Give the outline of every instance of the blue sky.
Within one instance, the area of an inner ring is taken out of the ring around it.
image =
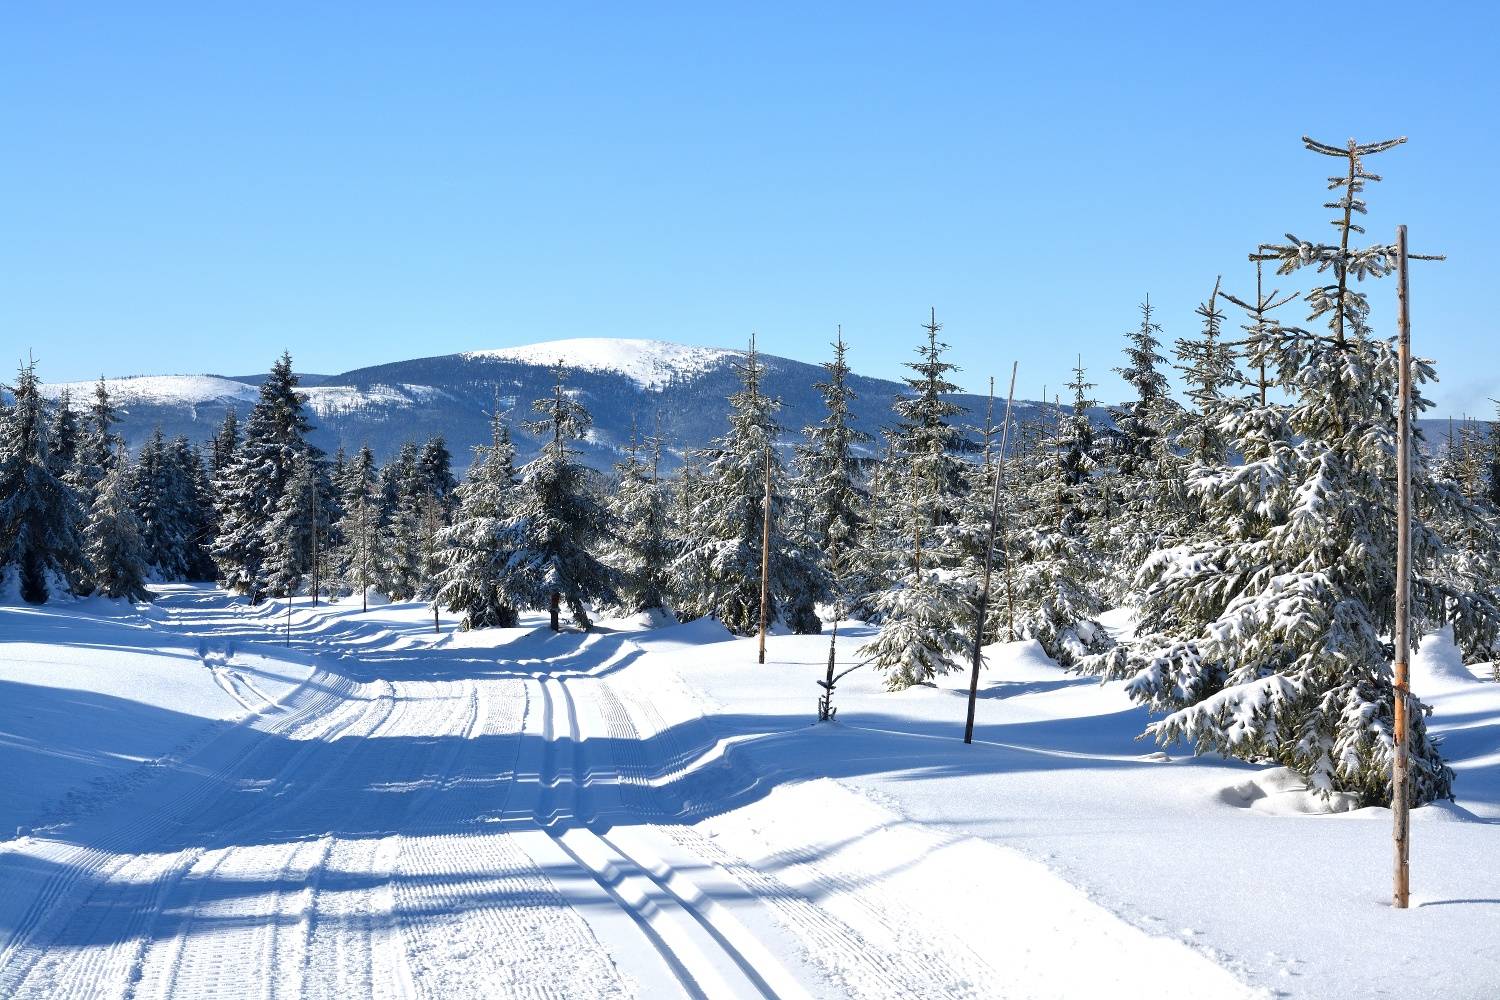
[[[738,347],[754,329],[766,351],[816,362],[842,322],[857,370],[893,377],[918,341],[929,304],[936,306],[964,382],[975,390],[1019,360],[1023,395],[1058,386],[1079,352],[1108,400],[1124,394],[1110,369],[1148,291],[1170,338],[1193,332],[1193,309],[1222,273],[1230,290],[1253,287],[1249,249],[1286,231],[1323,237],[1326,161],[1300,149],[1303,132],[1334,142],[1409,134],[1409,144],[1370,162],[1387,180],[1370,191],[1372,237],[1408,223],[1414,247],[1450,254],[1412,278],[1416,349],[1439,360],[1439,413],[1488,413],[1500,387],[1492,288],[1497,99],[1496,14],[1492,5],[1048,5],[398,4],[9,4],[0,15],[0,200],[0,342],[7,366],[31,349],[51,382],[132,373],[261,371],[285,347],[303,370],[338,371],[385,361],[570,336],[634,336]],[[1388,331],[1394,285],[1376,290],[1376,326]]]

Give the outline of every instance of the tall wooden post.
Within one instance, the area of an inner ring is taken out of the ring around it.
[[[1397,418],[1397,529],[1394,680],[1394,755],[1392,773],[1392,803],[1394,854],[1393,907],[1407,909],[1409,902],[1409,745],[1408,722],[1409,696],[1409,610],[1411,587],[1411,490],[1412,404],[1407,236],[1406,225],[1397,226],[1398,283],[1398,347],[1399,371]]]
[[[761,568],[759,650],[758,662],[764,665],[766,656],[766,638],[768,625],[769,601],[769,557],[770,523],[772,508],[771,475],[771,453],[769,443],[765,450],[765,481],[763,503],[762,561]]]
[[[987,614],[995,540],[997,534],[1000,511],[1000,499],[1007,453],[1008,434],[1018,362],[1014,362],[1002,433],[999,461],[995,465],[992,494],[992,508],[986,547],[982,588],[977,608],[972,661],[971,679],[964,739],[965,744],[971,744],[975,719],[979,676],[982,660],[981,650]]]

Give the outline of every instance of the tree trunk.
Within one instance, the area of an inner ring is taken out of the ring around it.
[[[560,632],[560,614],[561,596],[559,592],[553,591],[550,598],[550,627],[553,632]]]

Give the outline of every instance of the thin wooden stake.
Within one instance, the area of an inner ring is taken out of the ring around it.
[[[964,740],[965,744],[971,744],[975,719],[979,676],[982,659],[981,650],[987,614],[995,540],[998,530],[1000,511],[1000,499],[1007,455],[1008,435],[1018,362],[1014,362],[1002,431],[999,460],[995,467],[992,494],[992,508],[985,555],[983,582],[977,609],[973,649],[972,668]]]
[[[1398,358],[1400,367],[1398,387],[1397,428],[1397,530],[1394,675],[1394,755],[1392,771],[1392,803],[1394,858],[1393,907],[1405,909],[1409,904],[1409,810],[1410,804],[1408,711],[1409,707],[1409,623],[1411,543],[1411,492],[1412,402],[1407,237],[1406,225],[1399,225],[1397,230],[1398,282]]]
[[[769,602],[769,551],[771,508],[771,453],[769,443],[765,450],[765,483],[763,503],[763,525],[760,600],[759,654],[758,662],[764,665],[766,657],[766,637],[768,624]]]

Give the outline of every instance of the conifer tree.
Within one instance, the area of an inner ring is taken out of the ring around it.
[[[375,458],[368,445],[364,445],[346,464],[343,478],[341,504],[342,515],[338,525],[339,548],[332,555],[332,566],[343,591],[361,594],[362,610],[368,610],[368,590],[379,584],[382,534],[382,504]]]
[[[621,609],[627,613],[664,610],[668,566],[673,556],[668,521],[668,498],[659,474],[662,442],[659,434],[648,439],[649,461],[642,460],[634,434],[626,460],[616,465],[617,483],[608,503],[611,520],[616,528],[607,559],[617,574],[617,591]]]
[[[1252,256],[1277,262],[1282,275],[1310,266],[1329,277],[1306,295],[1312,318],[1327,321],[1326,335],[1267,323],[1249,350],[1252,364],[1266,364],[1291,402],[1285,409],[1285,428],[1267,434],[1267,407],[1258,400],[1228,409],[1220,423],[1244,463],[1200,470],[1189,483],[1203,510],[1203,530],[1186,544],[1158,551],[1149,562],[1136,640],[1084,666],[1125,680],[1132,696],[1167,715],[1147,730],[1165,743],[1183,739],[1196,747],[1252,760],[1270,759],[1301,773],[1318,792],[1349,791],[1371,804],[1390,801],[1393,693],[1388,641],[1394,618],[1395,490],[1395,398],[1400,364],[1392,344],[1368,328],[1368,301],[1348,280],[1388,275],[1396,260],[1390,244],[1354,247],[1354,213],[1364,214],[1365,157],[1390,149],[1402,140],[1339,148],[1308,140],[1309,150],[1340,159],[1344,172],[1334,178],[1337,244],[1314,243],[1293,236]],[[1433,524],[1468,501],[1427,476],[1422,449],[1415,448],[1414,635],[1445,620],[1471,654],[1485,655],[1500,626],[1500,612],[1488,595],[1461,590],[1432,572],[1447,546]],[[1410,713],[1411,769],[1415,799],[1423,802],[1450,795],[1453,775],[1426,731],[1424,710]],[[1434,376],[1430,363],[1413,361],[1414,403],[1418,413],[1428,405],[1417,387]]]
[[[111,469],[121,440],[112,428],[120,421],[102,374],[94,388],[94,398],[86,414],[77,457],[76,471],[72,483],[85,504],[90,503],[96,486]]]
[[[961,433],[949,420],[964,411],[945,397],[959,389],[948,377],[958,367],[942,359],[947,346],[936,338],[940,328],[934,312],[925,326],[927,341],[918,351],[919,361],[907,363],[915,374],[904,379],[912,391],[893,404],[899,421],[888,435],[887,468],[878,492],[883,506],[876,529],[867,534],[866,552],[861,561],[867,581],[888,582],[884,588],[859,600],[880,624],[880,633],[860,650],[884,674],[887,686],[894,690],[930,681],[933,676],[959,668],[965,655],[972,612],[968,589],[956,573],[962,554],[959,542],[965,464],[958,454],[966,445]]]
[[[267,588],[265,560],[272,539],[269,527],[284,494],[299,452],[307,451],[315,462],[320,454],[305,440],[312,428],[304,410],[305,396],[297,392],[298,379],[292,369],[291,356],[284,352],[260,387],[259,398],[246,421],[243,443],[216,480],[216,511],[220,529],[212,551],[223,585],[258,602]]]
[[[464,628],[515,627],[519,618],[504,589],[504,572],[511,553],[506,528],[512,493],[516,484],[514,461],[516,452],[498,408],[491,414],[491,444],[477,449],[465,482],[456,489],[457,506],[451,525],[441,533],[441,587],[435,600],[450,610],[461,614]]]
[[[610,535],[608,512],[590,482],[590,471],[578,461],[574,442],[584,438],[593,421],[586,407],[565,390],[566,368],[560,363],[555,367],[553,394],[533,402],[533,411],[541,415],[526,425],[529,432],[544,439],[539,455],[521,469],[504,532],[513,549],[503,576],[503,588],[517,607],[548,608],[553,632],[560,630],[560,610],[565,605],[578,626],[586,631],[592,625],[587,611],[592,601],[615,602],[614,572],[594,554]]]
[[[49,465],[54,475],[65,482],[73,482],[82,437],[77,412],[72,408],[70,391],[64,388],[60,393],[54,408],[48,434],[49,456]]]
[[[55,581],[76,593],[84,584],[89,568],[82,541],[83,513],[74,490],[53,472],[50,460],[46,415],[33,362],[21,366],[12,391],[13,401],[0,425],[0,570],[15,572],[23,601],[44,604]]]
[[[870,500],[856,448],[873,441],[869,434],[854,426],[850,406],[857,396],[849,382],[850,370],[846,359],[847,349],[840,326],[833,347],[833,360],[823,363],[825,379],[813,385],[823,397],[825,415],[822,422],[804,429],[804,444],[797,450],[798,502],[805,516],[807,541],[827,568],[829,581],[849,579],[858,550]]]
[[[328,543],[331,523],[330,495],[331,486],[320,463],[309,451],[303,450],[294,455],[291,473],[271,520],[265,574],[269,593],[281,597],[292,597],[304,591],[316,597],[323,584],[324,567],[330,564]]]
[[[215,480],[226,469],[233,460],[240,446],[241,440],[236,411],[232,408],[226,412],[223,420],[211,443],[211,475]]]
[[[1074,391],[1073,406],[1068,414],[1055,413],[1055,429],[1049,434],[1044,426],[1032,431],[1032,455],[1007,480],[1017,501],[1012,516],[1015,527],[1010,544],[1013,592],[1010,602],[1017,636],[1035,639],[1058,663],[1069,666],[1085,656],[1106,649],[1112,639],[1097,621],[1105,606],[1101,591],[1107,568],[1099,542],[1106,525],[1090,516],[1098,508],[1094,479],[1097,443],[1089,411],[1096,403],[1086,395],[1092,387],[1080,358],[1068,387]]]
[[[443,435],[436,435],[425,442],[418,457],[417,464],[424,492],[435,500],[445,517],[450,516],[456,502],[455,493],[457,483],[452,473],[452,459]]]
[[[1202,320],[1202,334],[1195,338],[1178,338],[1173,354],[1178,360],[1177,368],[1187,386],[1186,393],[1194,408],[1179,438],[1190,460],[1201,465],[1222,463],[1225,458],[1224,441],[1215,422],[1217,405],[1225,393],[1240,382],[1233,349],[1222,341],[1222,328],[1225,316],[1218,306],[1220,283],[1217,279],[1213,291],[1206,301],[1198,306],[1196,313]]]
[[[122,444],[103,480],[98,484],[85,531],[86,551],[91,568],[91,578],[95,592],[107,597],[132,601],[150,601],[151,595],[146,586],[147,566],[147,549],[142,534],[142,523],[135,510],[137,500],[131,486],[133,479],[128,454]]]
[[[686,534],[681,551],[669,569],[675,608],[683,618],[714,616],[734,634],[749,635],[759,628],[761,617],[760,587],[767,473],[771,481],[768,621],[784,620],[797,633],[817,633],[822,626],[812,606],[823,585],[815,556],[784,528],[787,511],[787,476],[775,446],[780,430],[774,417],[781,404],[760,389],[764,371],[753,338],[743,364],[737,366],[743,388],[730,397],[729,430],[697,457],[697,466],[683,479],[681,523]]]

